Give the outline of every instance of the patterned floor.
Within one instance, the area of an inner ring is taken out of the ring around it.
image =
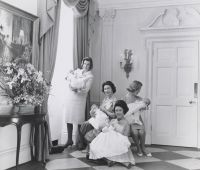
[[[194,148],[173,147],[152,145],[151,147],[147,147],[148,151],[152,152],[152,156],[151,158],[134,156],[136,161],[136,166],[135,166],[130,169],[135,170],[200,170],[200,151]],[[62,154],[57,154],[51,155],[49,162],[46,165],[46,169],[49,170],[108,170],[106,169],[113,170],[125,170],[128,169],[119,164],[114,165],[113,167],[109,167],[103,162],[98,163],[89,161],[85,159],[85,152],[83,151],[77,151],[74,147],[66,149]]]

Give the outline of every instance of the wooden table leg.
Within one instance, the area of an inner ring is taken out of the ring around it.
[[[44,124],[44,128],[45,132],[43,141],[43,145],[42,148],[43,146],[42,151],[42,161],[45,165],[44,151],[45,153],[45,143],[47,138],[48,126],[47,122],[45,120]]]
[[[34,156],[33,152],[34,144],[33,145],[34,141],[34,124],[31,124],[30,138],[30,144],[31,158],[32,162],[34,160]]]
[[[16,159],[16,170],[18,169],[19,159],[20,143],[21,143],[21,127],[22,127],[19,123],[17,126],[16,124],[17,132],[17,146]]]

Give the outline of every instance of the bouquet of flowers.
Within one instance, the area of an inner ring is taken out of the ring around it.
[[[1,78],[3,81],[5,85],[4,89],[13,102],[13,104],[24,104],[41,105],[49,91],[49,88],[46,83],[42,75],[42,72],[36,70],[32,64],[24,62],[19,63],[15,62],[11,62],[13,63],[6,63],[0,66],[0,70]]]

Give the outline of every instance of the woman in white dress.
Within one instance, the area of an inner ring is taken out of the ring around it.
[[[65,121],[67,125],[68,139],[64,147],[67,147],[73,145],[72,135],[73,131],[73,124],[77,124],[78,125],[78,129],[80,129],[80,125],[85,121],[85,114],[86,100],[89,89],[90,90],[93,80],[93,75],[91,71],[93,67],[93,65],[92,58],[88,57],[82,60],[82,69],[77,69],[71,72],[69,77],[69,75],[65,78],[69,80],[69,90],[66,103],[65,116]],[[74,77],[72,78],[72,73]]]
[[[95,138],[93,140],[90,145],[90,159],[95,159],[106,158],[107,162],[108,162],[108,166],[112,166],[115,162],[118,162],[122,164],[128,168],[131,168],[132,165],[135,165],[135,161],[132,153],[130,149],[131,144],[128,138],[129,128],[128,122],[127,121],[124,116],[124,114],[128,111],[128,107],[124,100],[117,100],[114,107],[114,111],[115,113],[117,118],[111,120],[109,126],[103,128],[101,133]]]

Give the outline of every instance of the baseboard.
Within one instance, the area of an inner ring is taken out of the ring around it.
[[[0,170],[4,170],[15,166],[16,164],[16,147],[12,148],[10,148],[5,150],[1,150],[0,153]],[[22,145],[20,148],[19,160],[19,164],[21,164],[27,162],[31,160],[30,150],[30,146],[28,145]]]

